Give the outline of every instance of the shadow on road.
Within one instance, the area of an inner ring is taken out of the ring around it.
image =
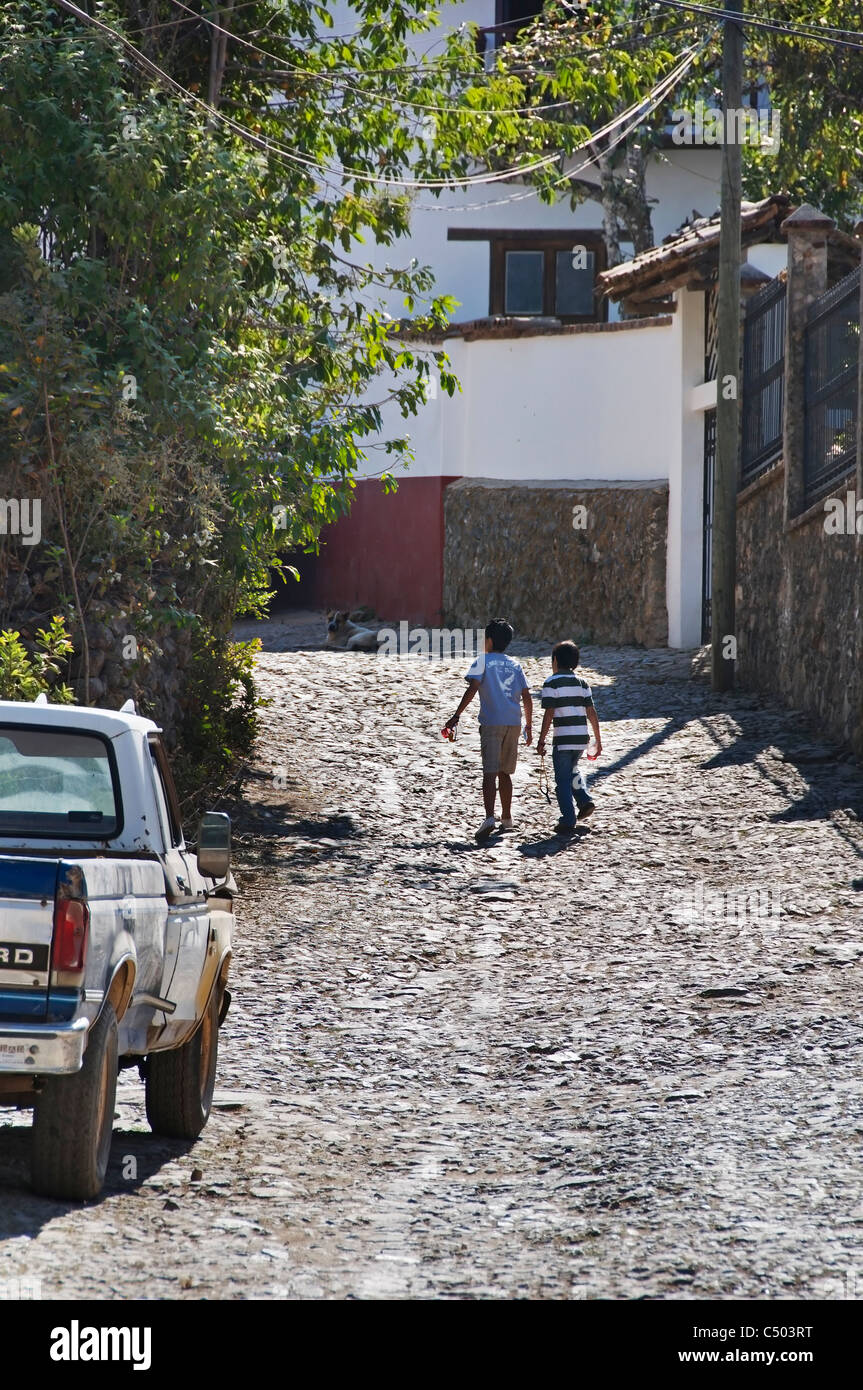
[[[568,837],[556,834],[531,841],[526,841],[518,845],[518,852],[526,857],[542,858],[576,849],[588,838],[590,831],[586,826],[581,828],[577,827],[574,834]]]
[[[706,770],[749,765],[789,803],[770,818],[777,823],[820,820],[830,822],[835,832],[863,859],[863,826],[858,830],[853,821],[863,821],[863,769],[845,747],[824,738],[811,719],[799,711],[787,709],[760,692],[739,690],[726,694],[715,693],[704,679],[689,677],[684,666],[689,654],[645,653],[641,667],[620,671],[620,652],[595,648],[583,653],[584,666],[609,678],[610,684],[594,688],[597,712],[609,744],[613,743],[615,720],[665,720],[664,724],[617,760],[605,763],[593,772],[589,784],[598,788],[618,771],[637,764],[640,758],[667,745],[673,753],[674,737],[696,721],[717,746],[716,754],[699,765]]]
[[[704,731],[717,745],[717,754],[703,763],[703,767],[713,769],[744,764],[755,767],[762,778],[770,783],[791,803],[770,818],[775,823],[832,819],[834,812],[849,812],[856,821],[863,820],[863,773],[841,748],[819,740],[800,719],[800,727],[788,728],[786,723],[792,716],[783,711],[777,711],[775,727],[765,733],[763,713],[758,722],[747,721],[745,712],[734,712],[734,718],[739,728],[731,743],[725,744],[710,723],[703,719],[699,721]],[[833,820],[833,828],[863,858],[863,826],[857,837]],[[791,785],[800,781],[805,782],[805,791]]]
[[[68,1212],[97,1206],[117,1193],[129,1194],[142,1186],[168,1163],[184,1156],[193,1146],[193,1141],[171,1140],[145,1132],[114,1129],[111,1155],[105,1185],[99,1197],[87,1203],[62,1201],[38,1196],[29,1189],[31,1126],[7,1126],[2,1123],[3,1115],[0,1111],[0,1241],[25,1235],[34,1236],[47,1224]]]

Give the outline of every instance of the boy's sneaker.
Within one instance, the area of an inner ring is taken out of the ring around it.
[[[485,819],[475,834],[475,838],[477,842],[481,842],[485,840],[494,832],[496,824],[494,816]]]
[[[576,826],[567,823],[562,820],[559,820],[555,828],[555,832],[560,835],[569,836],[573,834]]]
[[[513,818],[501,818],[500,825],[500,831],[509,831],[513,830],[514,826]]]
[[[579,822],[587,819],[595,812],[595,802],[589,801],[582,805],[579,809],[577,818]]]

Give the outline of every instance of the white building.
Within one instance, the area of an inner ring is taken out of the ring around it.
[[[596,285],[605,262],[598,170],[589,164],[577,175],[598,189],[572,210],[568,193],[554,206],[545,205],[521,180],[415,195],[411,237],[390,247],[364,249],[371,264],[405,263],[412,257],[434,269],[437,291],[460,302],[445,342],[414,344],[420,350],[446,350],[462,390],[452,399],[432,386],[425,409],[406,422],[394,408],[384,419],[384,438],[409,432],[415,458],[394,495],[382,496],[377,459],[359,479],[352,515],[328,530],[314,581],[320,604],[370,603],[381,617],[435,624],[440,617],[443,587],[443,497],[449,483],[460,478],[547,482],[666,480],[670,488],[667,569],[668,641],[678,647],[701,641],[703,401],[691,394],[704,380],[704,328],[691,295],[681,313],[625,322]],[[720,150],[668,144],[651,158],[646,182],[657,245],[701,213],[712,214],[719,204]],[[471,20],[485,30],[490,47],[510,30],[505,27],[542,9],[534,0],[457,0],[442,7],[442,22],[452,26]],[[769,247],[750,256],[773,276],[782,262],[784,248]],[[437,42],[433,33],[417,39],[420,52]],[[395,298],[389,308],[396,318],[404,311]],[[350,28],[349,10],[334,21]]]

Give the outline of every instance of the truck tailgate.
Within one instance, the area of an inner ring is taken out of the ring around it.
[[[45,1019],[48,1007],[49,973],[58,864],[57,860],[0,856],[0,1021],[12,1022]]]

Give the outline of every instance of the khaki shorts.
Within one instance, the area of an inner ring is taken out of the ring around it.
[[[515,772],[517,763],[519,739],[521,730],[519,725],[484,725],[480,726],[480,733],[483,773],[488,775],[500,773],[511,775]]]

